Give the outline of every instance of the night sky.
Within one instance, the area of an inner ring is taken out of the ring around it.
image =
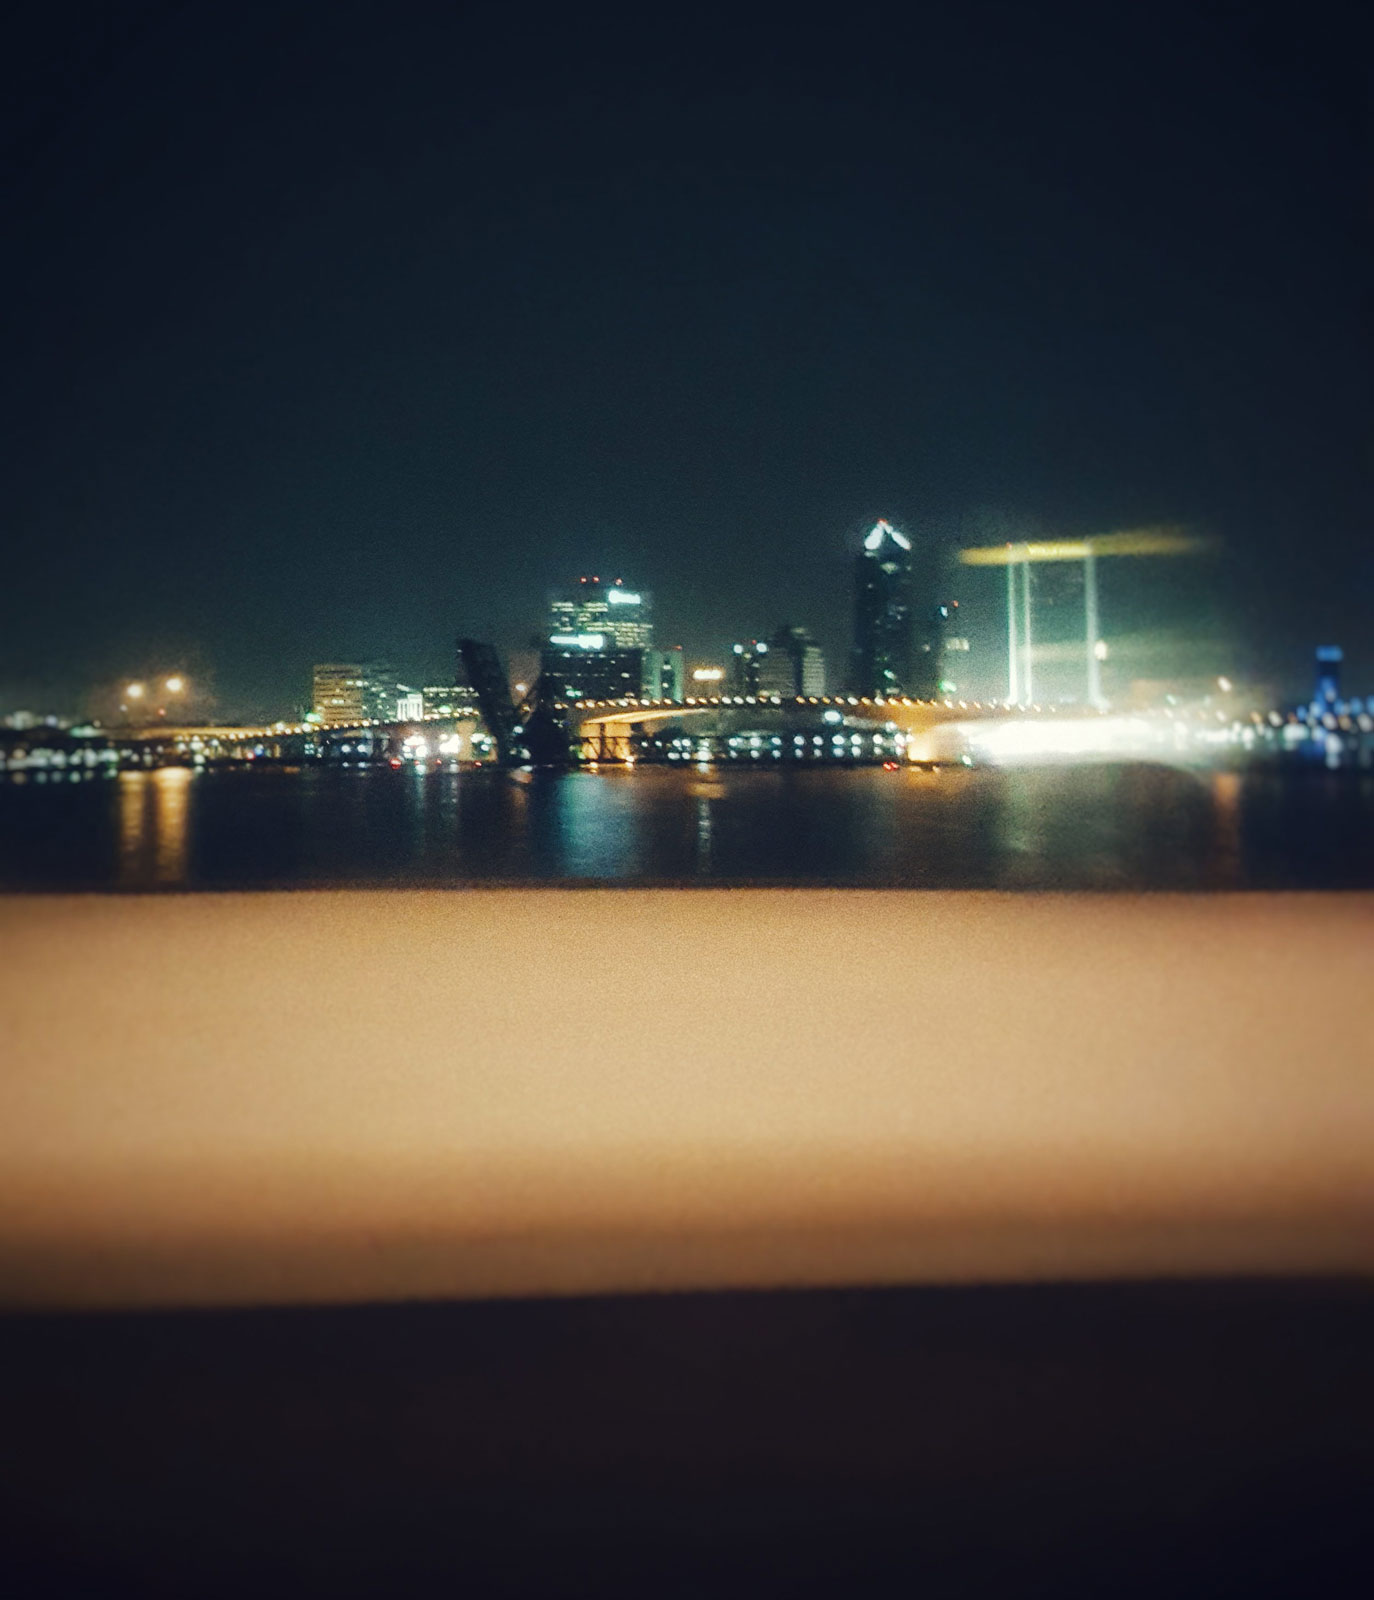
[[[1350,11],[1245,6],[979,5],[774,11],[376,4],[124,4],[44,7],[0,51],[6,198],[3,522],[6,545],[0,705],[76,710],[100,682],[177,665],[197,673],[222,715],[277,714],[304,700],[312,661],[384,656],[416,680],[445,672],[460,631],[519,651],[540,628],[547,588],[587,570],[654,590],[662,639],[709,657],[784,620],[811,626],[838,667],[849,641],[849,549],[876,515],[944,544],[1182,520],[1219,540],[1220,551],[1166,586],[1235,658],[1288,693],[1305,688],[1314,644],[1344,643],[1350,688],[1374,690],[1374,555],[1369,537],[1366,62]],[[948,585],[991,673],[1000,621],[995,578],[964,572]],[[1148,624],[1160,576],[1113,570],[1103,602],[1106,631]]]

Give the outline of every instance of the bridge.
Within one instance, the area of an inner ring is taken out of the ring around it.
[[[680,723],[692,734],[712,739],[765,727],[776,727],[797,736],[803,726],[815,740],[819,725],[895,736],[888,745],[914,761],[939,759],[953,746],[936,735],[943,728],[985,721],[1021,721],[1052,717],[1057,721],[1101,717],[1093,708],[1060,707],[947,698],[921,699],[910,697],[721,695],[689,698],[682,702],[649,699],[585,700],[561,708],[572,735],[573,754],[581,761],[619,761],[636,759],[642,748],[644,734]]]
[[[458,760],[486,759],[490,753],[476,718],[449,716],[408,721],[365,720],[349,724],[323,725],[312,722],[281,721],[258,725],[171,725],[161,722],[107,731],[112,740],[152,755],[190,756],[207,760],[243,760],[260,759],[297,761],[322,755],[351,754],[355,746],[359,755],[392,754],[402,758],[423,745],[426,755],[446,755]]]
[[[727,696],[689,699],[683,704],[658,700],[583,701],[566,708],[575,758],[585,762],[632,762],[645,756],[673,759],[673,749],[643,749],[643,730],[684,728],[676,758],[691,759],[696,750],[713,760],[718,741],[734,736],[737,747],[721,753],[730,756],[861,761],[895,759],[913,763],[972,761],[998,764],[1066,760],[1149,761],[1181,766],[1207,765],[1267,747],[1283,722],[1277,713],[1238,713],[1205,704],[1110,712],[1087,705],[1044,705],[955,699],[835,697]],[[791,738],[764,737],[774,729]]]
[[[644,754],[645,735],[677,725],[708,742],[767,727],[798,737],[823,738],[825,759],[835,760],[841,729],[846,739],[845,760],[860,755],[849,742],[857,732],[863,739],[862,760],[900,753],[912,761],[941,759],[959,747],[960,739],[939,739],[937,731],[981,721],[1099,718],[1091,709],[974,701],[951,698],[924,700],[911,697],[720,695],[678,701],[642,699],[583,701],[555,707],[570,731],[572,760],[585,763],[634,761]],[[494,741],[483,739],[475,719],[450,717],[412,722],[367,721],[331,726],[291,721],[242,726],[149,724],[112,733],[116,739],[157,755],[222,760],[265,759],[295,761],[326,755],[451,757],[460,760],[487,759],[495,753]],[[506,759],[523,759],[518,750]]]
[[[1250,748],[1256,737],[1270,738],[1282,719],[1253,712],[1249,721],[1208,705],[1111,714],[1087,705],[1058,706],[961,699],[911,697],[722,695],[674,701],[642,698],[579,701],[552,707],[568,733],[559,761],[632,764],[638,760],[764,759],[840,762],[1023,761],[1041,759],[1145,759],[1187,764],[1215,759],[1224,745]],[[150,765],[169,757],[178,761],[358,759],[486,761],[522,764],[530,758],[517,741],[507,754],[473,719],[446,717],[414,722],[367,721],[328,728],[304,721],[238,726],[157,724],[108,732],[109,740]]]

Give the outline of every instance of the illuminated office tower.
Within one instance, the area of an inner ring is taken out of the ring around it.
[[[461,684],[425,685],[422,690],[423,712],[426,717],[471,717],[477,714],[479,709],[476,694],[471,688]]]
[[[364,700],[365,678],[363,665],[359,663],[316,664],[313,671],[313,714],[324,726],[342,726],[360,724],[365,719]]]
[[[619,580],[613,583],[604,582],[598,577],[581,577],[575,587],[558,592],[550,601],[549,634],[574,635],[600,633],[606,638],[609,647],[617,650],[634,649],[648,650],[653,648],[652,596],[646,591],[629,589]]]
[[[555,700],[569,703],[585,699],[600,700],[642,697],[645,692],[646,656],[653,654],[640,649],[617,650],[607,636],[599,631],[575,634],[553,634],[545,644],[540,657],[541,680]]]
[[[397,719],[399,687],[394,669],[383,663],[332,663],[315,666],[313,676],[313,713],[326,726],[346,726],[368,721],[390,722]]]
[[[869,532],[855,558],[855,598],[852,682],[854,692],[869,696],[916,694],[915,583],[911,540],[887,521],[879,520]]]
[[[606,583],[596,576],[581,578],[575,587],[558,593],[550,600],[549,629],[541,654],[541,676],[556,698],[569,703],[580,699],[659,698],[659,669],[653,658],[652,598],[647,592],[629,589],[622,582]]]

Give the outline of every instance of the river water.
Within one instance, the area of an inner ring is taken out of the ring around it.
[[[8,889],[197,890],[479,883],[747,884],[1111,890],[1374,887],[1374,778],[1349,774],[1201,773],[1149,766],[910,770],[827,768],[759,771],[652,768],[551,773],[261,766],[201,771],[170,769],[88,778],[29,774],[0,783],[0,886]]]

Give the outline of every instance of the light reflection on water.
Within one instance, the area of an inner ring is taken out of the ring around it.
[[[117,881],[122,888],[187,886],[191,814],[191,788],[196,776],[186,768],[164,768],[151,771],[127,771],[119,773],[117,785],[118,835]]]
[[[1211,782],[1216,827],[1214,844],[1215,856],[1215,869],[1222,877],[1230,877],[1243,870],[1243,840],[1242,785],[1240,775],[1234,772],[1219,772],[1212,777]]]
[[[121,887],[138,887],[147,881],[144,861],[146,829],[147,773],[140,771],[120,772],[118,779],[118,881]]]
[[[716,769],[706,772],[653,768],[562,773],[325,768],[124,772],[113,782],[52,785],[0,784],[0,884],[10,887],[181,888],[479,882],[821,883],[945,887],[1141,889],[1374,886],[1374,780],[1353,775],[1195,774],[1154,766],[1032,770]]]

